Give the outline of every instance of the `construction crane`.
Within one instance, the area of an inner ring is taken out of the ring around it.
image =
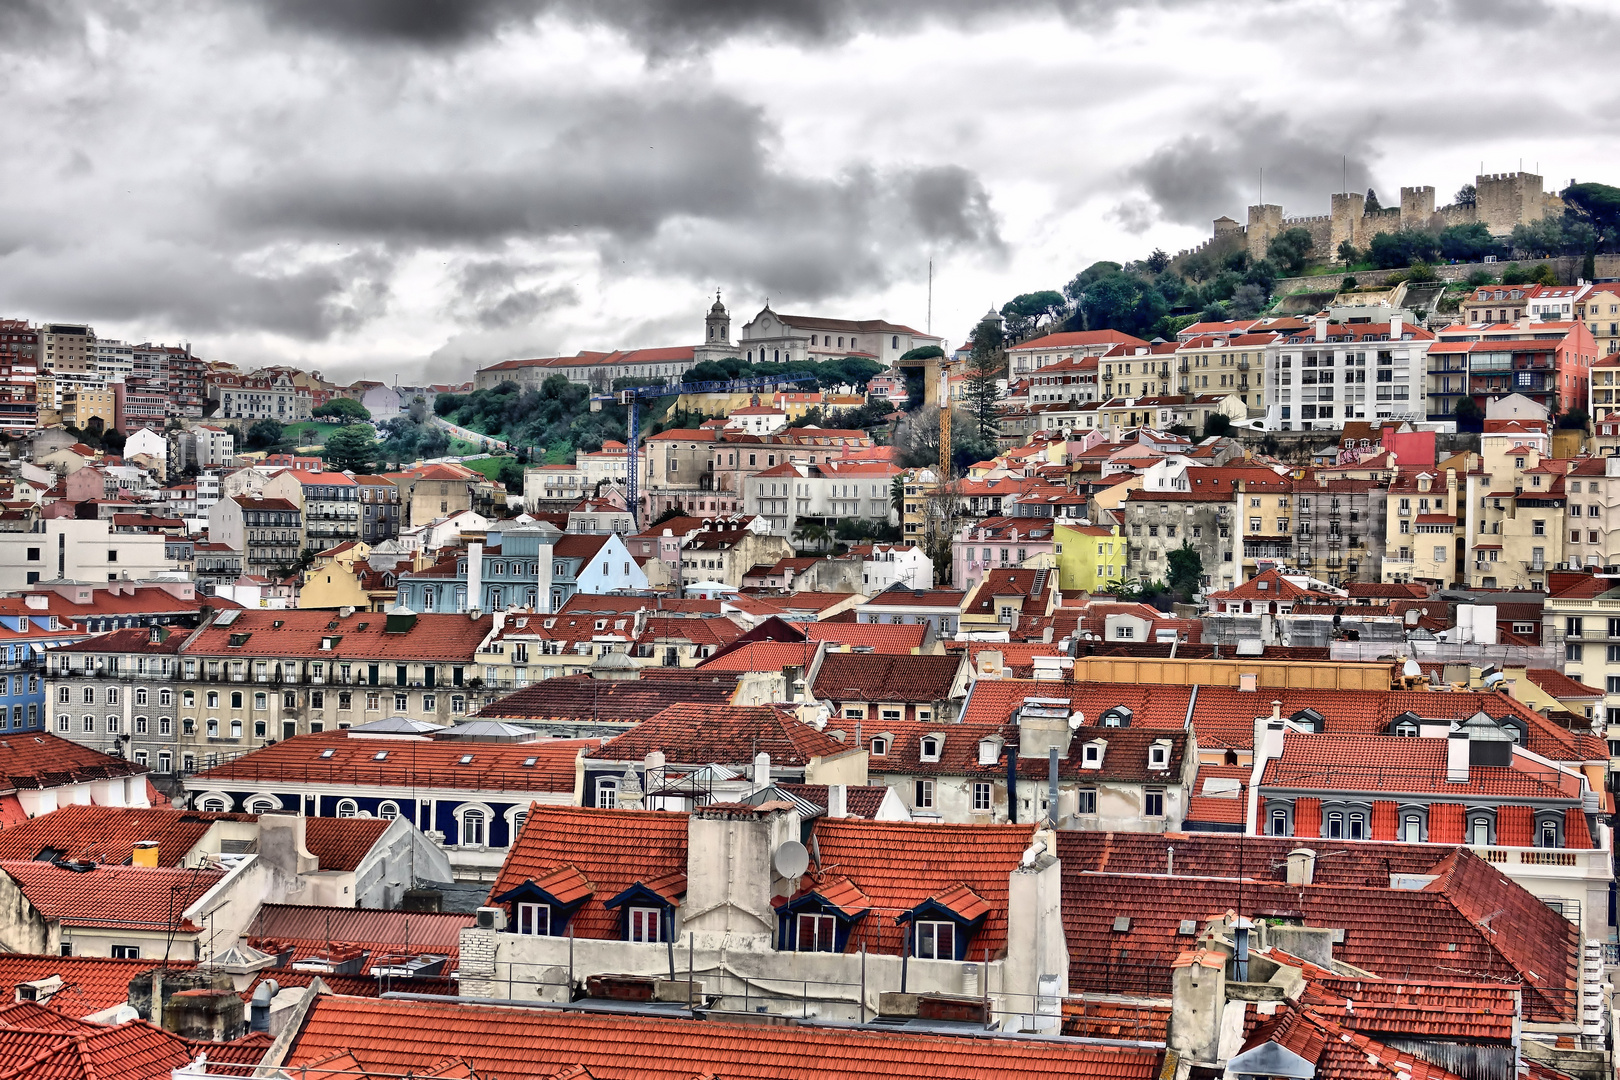
[[[816,381],[817,376],[807,373],[667,385],[645,386],[619,391],[616,396],[617,402],[628,407],[628,468],[626,490],[630,513],[638,531],[640,527],[639,486],[639,413],[642,402],[676,394],[728,393],[774,389],[780,386]]]
[[[941,484],[949,484],[951,475],[951,410],[949,376],[949,367],[945,358],[941,357],[939,365],[939,385],[938,390],[940,406],[939,429],[939,467]]]

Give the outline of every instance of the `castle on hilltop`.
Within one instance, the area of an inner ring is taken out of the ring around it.
[[[1271,239],[1290,228],[1304,228],[1310,232],[1317,255],[1335,258],[1340,244],[1347,240],[1357,248],[1366,248],[1375,236],[1411,228],[1442,228],[1481,221],[1493,235],[1508,235],[1516,225],[1531,223],[1563,210],[1563,201],[1556,195],[1543,192],[1543,177],[1523,171],[1476,176],[1474,204],[1451,204],[1437,209],[1434,186],[1401,187],[1399,205],[1367,211],[1363,193],[1332,193],[1329,215],[1285,219],[1282,206],[1272,204],[1250,205],[1246,226],[1226,216],[1214,220],[1213,238],[1199,249],[1242,243],[1251,258],[1264,258]]]

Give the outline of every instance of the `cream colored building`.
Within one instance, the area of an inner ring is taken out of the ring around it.
[[[1460,533],[1458,502],[1461,482],[1455,469],[1426,469],[1397,475],[1386,496],[1385,556],[1382,562],[1381,581],[1388,583],[1426,582],[1449,588],[1465,579],[1459,569]]]

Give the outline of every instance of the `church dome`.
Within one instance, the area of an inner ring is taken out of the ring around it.
[[[717,290],[716,299],[710,310],[710,315],[724,315],[728,313],[721,300],[719,292]]]

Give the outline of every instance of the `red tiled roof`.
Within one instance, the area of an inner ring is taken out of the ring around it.
[[[414,912],[267,903],[260,906],[247,932],[251,946],[274,952],[272,944],[292,948],[297,961],[336,945],[355,945],[371,951],[366,964],[366,970],[386,957],[407,950],[413,954],[445,955],[453,959],[459,955],[459,932],[476,924],[472,914],[445,912]]]
[[[813,758],[844,754],[850,748],[800,720],[791,712],[769,706],[711,706],[679,704],[666,708],[626,733],[616,736],[586,756],[597,761],[642,761],[651,751],[663,751],[669,764],[752,764],[755,753],[769,753],[772,766],[803,767]]]
[[[305,848],[317,858],[319,869],[323,871],[355,871],[392,824],[391,820],[381,819],[309,817],[305,819]]]
[[[833,702],[851,701],[931,703],[949,700],[963,659],[954,655],[906,655],[833,652],[823,658],[811,692],[818,700]]]
[[[1134,346],[1146,347],[1148,342],[1116,330],[1106,330],[1052,333],[1009,347],[1008,351],[1060,350],[1102,344],[1124,344]]]
[[[157,1080],[193,1060],[188,1043],[176,1035],[139,1019],[115,1026],[85,1025],[76,1031],[15,1029],[0,1029],[0,1080]]]
[[[182,917],[185,910],[224,876],[222,871],[101,865],[85,871],[70,870],[49,862],[8,860],[0,863],[0,869],[11,877],[42,918],[69,926],[163,930],[171,928],[192,932],[200,928]]]
[[[648,813],[637,811],[587,809],[569,806],[534,805],[517,840],[513,843],[490,892],[490,903],[527,880],[538,883],[564,869],[582,876],[591,892],[569,924],[578,937],[612,939],[622,937],[618,911],[604,905],[638,882],[673,900],[685,891],[689,816],[683,813]]]
[[[64,981],[64,988],[51,999],[50,1006],[71,1017],[85,1017],[128,1001],[128,983],[137,976],[160,966],[187,968],[193,966],[190,961],[164,961],[160,958],[130,960],[79,956],[68,957],[0,952],[0,1000],[13,1001],[17,985],[59,975]]]
[[[1447,740],[1432,738],[1405,738],[1393,736],[1288,733],[1284,736],[1282,757],[1267,762],[1262,775],[1261,787],[1297,790],[1365,791],[1408,794],[1474,796],[1516,796],[1579,802],[1580,794],[1571,777],[1569,790],[1548,781],[1555,775],[1548,769],[1540,776],[1506,766],[1471,766],[1466,784],[1447,781]]]
[[[1181,948],[1175,933],[1181,918],[1204,922],[1231,909],[1252,917],[1280,912],[1307,925],[1345,930],[1345,941],[1334,946],[1334,958],[1392,979],[1447,982],[1460,972],[1524,983],[1525,1015],[1532,1020],[1569,1020],[1577,1015],[1579,929],[1466,848],[1438,845],[1206,834],[1060,833],[1058,838],[1063,870],[1064,921],[1069,941],[1072,991],[1168,994],[1169,962]],[[1286,884],[1287,852],[1302,846],[1318,851],[1312,886]],[[1390,888],[1390,874],[1432,876],[1436,879],[1420,891]],[[1165,877],[1167,845],[1174,845],[1175,878]],[[1131,917],[1130,931],[1113,931],[1116,916]],[[1123,967],[1109,962],[1126,948],[1133,962]],[[1513,934],[1492,932],[1491,921],[1516,928]]]
[[[966,596],[965,592],[949,590],[914,590],[898,588],[887,590],[869,598],[866,605],[884,607],[926,607],[959,610]]]
[[[685,703],[715,706],[729,705],[738,689],[737,673],[703,667],[691,669],[647,667],[636,680],[598,680],[587,674],[550,678],[518,690],[480,709],[478,718],[529,721],[588,719],[612,722],[638,722],[670,706]]]
[[[211,782],[223,780],[290,781],[366,787],[396,787],[404,785],[489,791],[550,792],[575,790],[574,761],[582,748],[598,746],[598,740],[541,740],[525,743],[463,742],[405,738],[374,739],[342,730],[301,735],[254,750],[198,774]],[[335,859],[352,853],[358,833],[325,836]]]
[[[90,780],[144,774],[147,768],[122,758],[115,758],[48,733],[30,734],[16,733],[0,739],[0,784],[9,789],[41,789]]]
[[[1022,1040],[954,1040],[944,1045],[938,1036],[791,1026],[687,1021],[441,1003],[382,1001],[328,996],[318,999],[292,1045],[286,1064],[298,1065],[347,1049],[367,1068],[398,1073],[443,1060],[448,1053],[466,1057],[481,1074],[507,1078],[560,1076],[579,1066],[598,1080],[691,1080],[695,1077],[743,1078],[747,1080],[867,1080],[880,1076],[903,1076],[917,1080],[1048,1080],[1056,1076],[1117,1080],[1150,1080],[1157,1075],[1161,1051]]]
[[[779,671],[786,666],[796,666],[807,669],[817,653],[819,642],[812,640],[801,642],[754,641],[736,644],[702,662],[697,670],[709,672],[754,672]]]
[[[1557,699],[1600,699],[1605,691],[1581,683],[1554,669],[1540,668],[1528,668],[1525,677],[1542,690]]]
[[[61,852],[66,859],[122,865],[129,864],[135,842],[157,842],[160,865],[175,867],[219,820],[252,821],[253,815],[185,811],[162,808],[140,808],[69,805],[0,830],[0,860],[34,860],[47,848]]]
[[[387,614],[358,612],[347,617],[323,610],[245,610],[226,627],[213,623],[198,633],[185,650],[187,655],[228,658],[245,657],[261,658],[312,657],[335,663],[347,660],[405,661],[410,660],[471,663],[476,648],[495,625],[492,614],[473,619],[460,614],[419,614],[406,632],[387,633]],[[322,639],[338,639],[331,650],[321,650]],[[231,641],[249,635],[239,646]]]

